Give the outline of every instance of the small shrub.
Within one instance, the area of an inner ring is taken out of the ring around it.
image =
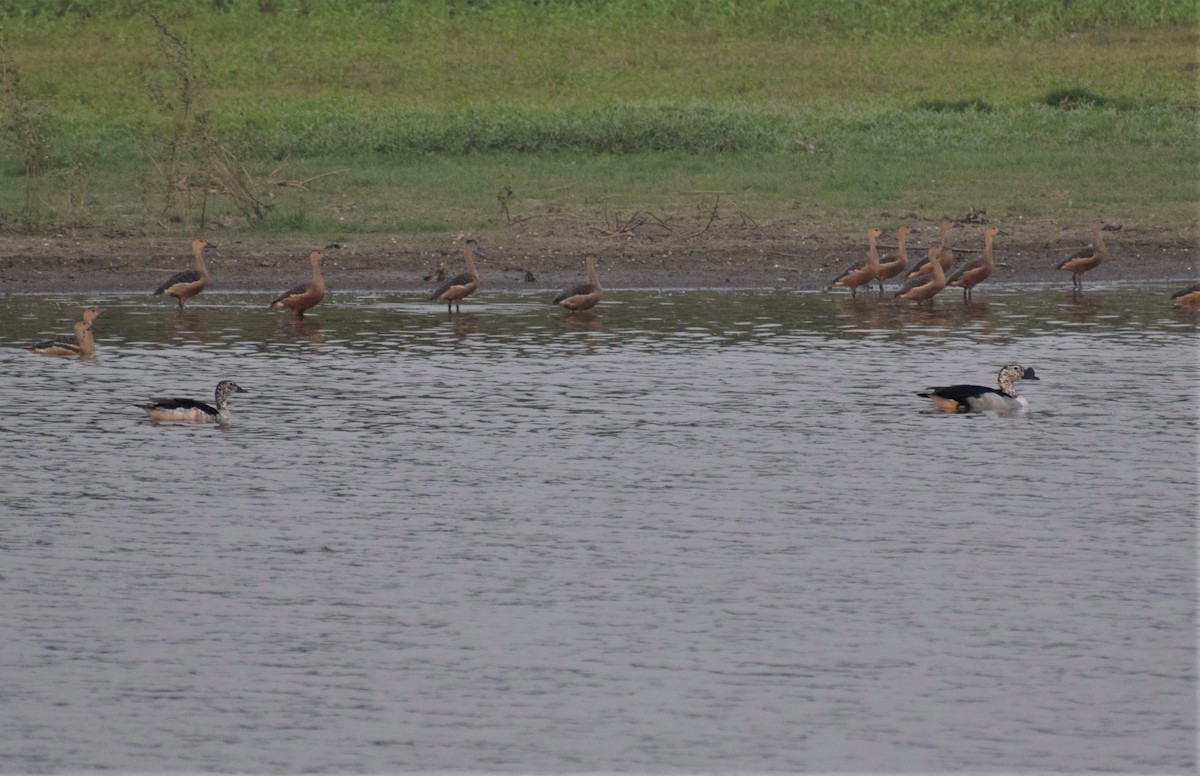
[[[1043,97],[1042,102],[1048,106],[1062,110],[1071,110],[1083,107],[1111,108],[1119,110],[1129,110],[1135,108],[1136,104],[1132,100],[1125,98],[1110,98],[1099,95],[1086,89],[1075,87],[1065,87],[1052,90]]]

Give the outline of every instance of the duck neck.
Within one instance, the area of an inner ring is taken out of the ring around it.
[[[586,273],[589,283],[598,291],[602,289],[601,283],[595,268],[595,258],[590,255],[585,258],[585,263]]]
[[[868,233],[869,249],[867,267],[871,269],[877,269],[880,264],[880,259],[877,248],[877,233],[873,231]]]
[[[319,253],[315,253],[310,256],[310,261],[312,269],[312,287],[319,289],[324,290],[324,284],[323,277],[319,269],[319,265],[323,255]]]
[[[474,245],[468,243],[464,248],[464,256],[467,267],[468,273],[476,282],[478,282],[479,276],[474,261],[474,253],[475,249]]]
[[[193,248],[196,270],[203,276],[207,276],[207,269],[203,258],[204,244],[195,244]]]
[[[898,241],[897,254],[899,259],[903,264],[907,264],[907,249],[906,244],[908,233],[906,230],[900,230],[897,235],[897,243]]]
[[[1098,224],[1093,227],[1093,247],[1096,256],[1104,256],[1106,252],[1106,247],[1103,240],[1103,224]]]
[[[944,285],[946,281],[944,271],[941,265],[942,263],[935,258],[929,262],[931,267],[934,280],[934,282],[940,285]]]
[[[993,268],[994,264],[992,252],[992,248],[994,236],[993,232],[987,232],[985,235],[985,243],[983,261],[983,266],[989,270]]]

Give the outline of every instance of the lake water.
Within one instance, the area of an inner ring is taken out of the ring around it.
[[[612,292],[592,318],[570,319],[537,295],[480,294],[455,318],[415,295],[337,292],[300,324],[265,308],[265,296],[203,294],[184,313],[147,296],[12,296],[0,299],[0,623],[0,772],[100,770],[266,772],[1093,771],[1193,773],[1196,759],[1197,317],[1171,311],[1167,287],[1099,286],[1076,298],[1060,287],[989,288],[969,307],[947,292],[932,312],[833,294],[746,292]],[[1035,367],[1042,381],[1018,384],[1031,406],[1021,414],[939,415],[913,393],[931,384],[993,382],[1008,362]],[[240,382],[228,425],[155,426],[135,404],[160,395],[211,399],[216,381]],[[18,347],[66,331],[84,305],[102,306],[95,357],[78,361],[35,356]]]

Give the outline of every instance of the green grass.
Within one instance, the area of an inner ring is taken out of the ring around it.
[[[150,232],[195,229],[200,218],[269,233],[440,232],[480,227],[502,218],[496,192],[511,185],[516,203],[539,198],[548,210],[524,214],[539,220],[594,219],[615,208],[655,209],[668,219],[709,207],[716,191],[756,221],[846,218],[884,211],[962,212],[967,205],[1022,217],[1116,209],[1194,228],[1197,168],[1197,22],[1195,5],[1184,0],[998,0],[967,5],[955,0],[778,0],[693,2],[689,0],[372,2],[364,0],[0,0],[4,126],[0,138],[0,228],[10,232],[85,229]],[[248,184],[246,195],[200,194],[205,187],[227,192],[239,180]]]

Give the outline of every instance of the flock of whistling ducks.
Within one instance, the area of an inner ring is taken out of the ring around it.
[[[934,297],[948,286],[961,288],[964,302],[972,301],[974,288],[989,277],[994,270],[993,245],[995,237],[1001,233],[998,227],[990,226],[985,229],[983,254],[981,258],[957,264],[952,242],[952,231],[962,226],[947,218],[940,221],[939,238],[929,249],[927,254],[905,274],[905,282],[895,294],[895,298],[931,304]],[[856,297],[857,289],[876,281],[882,296],[885,281],[907,270],[907,237],[914,229],[904,224],[897,231],[897,249],[894,258],[884,261],[878,256],[877,241],[882,231],[876,228],[868,230],[868,257],[865,263],[852,266],[832,281],[826,288],[845,287],[850,289],[852,297]],[[1055,268],[1072,272],[1073,290],[1082,290],[1083,275],[1101,264],[1107,255],[1102,232],[1119,230],[1120,227],[1098,219],[1091,228],[1092,243],[1060,262]],[[1188,293],[1198,293],[1191,288],[1174,295],[1176,307],[1200,307],[1200,301],[1195,301]]]
[[[939,237],[924,257],[906,273],[904,283],[893,297],[932,305],[933,298],[947,286],[962,288],[964,303],[972,300],[974,288],[994,271],[993,243],[1000,230],[995,225],[985,228],[983,257],[956,266],[951,234],[959,225],[947,217],[939,224]],[[1028,404],[1013,386],[1018,379],[1038,380],[1033,369],[1011,364],[1000,369],[998,389],[969,385],[933,387],[917,395],[930,398],[937,410],[957,412],[1021,408]],[[855,298],[858,288],[877,283],[880,296],[884,291],[884,282],[908,270],[907,239],[914,229],[906,224],[898,227],[896,256],[882,261],[876,244],[883,231],[874,227],[867,232],[868,254],[866,262],[852,266],[830,282],[826,289],[845,286]],[[232,381],[224,380],[216,386],[214,406],[196,400],[179,398],[157,399],[140,407],[156,422],[226,420],[228,416],[227,400],[232,394],[248,392]],[[203,238],[192,241],[194,267],[171,276],[152,293],[174,297],[181,312],[186,301],[203,291],[210,280],[203,253],[214,246]],[[446,302],[448,315],[461,310],[461,301],[479,289],[480,277],[473,258],[482,252],[474,239],[465,241],[463,253],[467,271],[441,283],[429,296],[432,301]],[[268,307],[290,309],[297,320],[323,300],[327,288],[319,267],[325,251],[310,252],[311,278],[276,297]],[[101,313],[94,307],[83,310],[82,319],[74,324],[73,333],[31,346],[29,351],[42,355],[86,357],[94,352],[93,323]],[[1092,243],[1058,263],[1057,269],[1072,272],[1073,290],[1081,291],[1083,275],[1103,262],[1107,254],[1102,232],[1121,228],[1099,219],[1091,227]],[[589,310],[598,304],[604,292],[596,270],[596,256],[590,253],[584,256],[585,282],[563,290],[552,301],[572,313]],[[1200,309],[1200,283],[1175,292],[1171,298],[1176,308]]]

